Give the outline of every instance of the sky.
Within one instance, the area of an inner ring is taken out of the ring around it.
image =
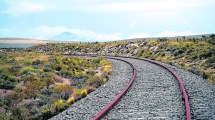
[[[64,33],[70,33],[74,39],[85,41],[105,41],[126,39],[133,38],[160,37],[192,35],[197,34],[215,33],[215,6],[215,0],[0,0],[0,38],[5,37],[30,38],[41,39],[53,39],[60,36]]]

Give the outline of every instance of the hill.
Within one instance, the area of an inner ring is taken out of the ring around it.
[[[37,50],[39,52],[45,52],[51,54],[54,52],[59,52],[63,54],[95,54],[102,55],[125,56],[146,58],[163,62],[171,64],[189,71],[200,76],[201,76],[211,82],[215,82],[215,35],[209,35],[205,36],[201,35],[201,38],[197,38],[183,37],[183,39],[171,39],[165,38],[155,40],[143,41],[135,40],[137,41],[123,41],[115,42],[117,41],[98,43],[99,42],[93,43],[71,44],[67,43],[63,44],[53,44],[33,46],[27,50],[31,51]]]

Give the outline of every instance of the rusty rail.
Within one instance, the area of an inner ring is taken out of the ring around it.
[[[162,67],[163,68],[167,70],[176,78],[179,83],[180,87],[181,88],[184,100],[186,113],[186,118],[187,120],[191,120],[191,114],[190,110],[189,99],[185,88],[183,84],[182,80],[178,74],[172,69],[167,67],[168,66],[163,65],[152,60],[140,58],[125,57],[121,56],[117,56],[118,58],[110,56],[104,56],[102,57],[113,59],[120,60],[125,62],[129,64],[133,69],[133,75],[127,86],[122,90],[124,91],[120,91],[122,92],[116,96],[113,101],[112,101],[101,111],[92,118],[92,120],[97,120],[99,119],[106,114],[107,114],[107,113],[120,99],[128,90],[131,86],[134,80],[135,80],[136,74],[136,70],[133,64],[125,60],[119,59],[120,57],[123,58],[128,58],[141,60],[149,62],[157,65]],[[99,56],[94,54],[90,55],[85,55],[81,54],[83,55],[74,55],[77,56],[87,56],[94,57]]]

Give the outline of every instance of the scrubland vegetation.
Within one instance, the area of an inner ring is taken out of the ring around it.
[[[206,79],[210,82],[215,83],[215,35],[211,34],[213,35],[207,36],[202,35],[202,38],[188,38],[184,37],[180,39],[173,40],[165,38],[147,41],[137,41],[129,42],[125,41],[119,42],[95,43],[85,44],[87,43],[77,44],[54,44],[40,45],[32,47],[28,49],[30,51],[37,50],[37,51],[50,53],[59,52],[65,54],[87,54],[85,53],[91,54],[106,55],[121,56],[125,56],[145,58],[161,61],[182,68],[200,76]]]
[[[112,69],[110,62],[109,62],[101,57],[91,58],[84,58],[64,56],[56,52],[48,55],[45,53],[31,52],[27,52],[20,50],[22,51],[0,52],[0,120],[35,119],[35,120],[42,119],[47,119],[65,109],[76,101],[84,97],[95,89],[103,84],[107,81]]]
[[[96,43],[66,44],[59,43],[34,46],[26,49],[12,50],[1,50],[0,55],[0,119],[5,120],[10,119],[14,120],[19,119],[47,119],[65,109],[76,101],[84,97],[98,87],[107,82],[109,76],[112,70],[111,64],[106,60],[101,57],[91,58],[84,58],[64,56],[61,54],[95,54],[102,55],[125,56],[144,58],[160,61],[185,69],[206,79],[211,83],[215,83],[215,45],[214,36],[212,35],[207,37],[203,35],[201,39],[184,38],[180,40],[169,40],[165,38],[147,41],[135,41],[129,42],[125,41],[121,42]]]

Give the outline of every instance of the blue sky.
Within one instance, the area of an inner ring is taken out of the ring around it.
[[[100,41],[117,40],[121,39],[145,37],[155,37],[159,36],[161,37],[182,35],[186,35],[210,33],[215,33],[215,13],[214,15],[215,7],[215,0],[0,0],[0,37],[13,37],[30,38],[51,39],[60,34],[65,32],[69,32],[73,34],[78,38],[76,39],[83,38],[80,40],[86,39],[86,41],[94,41],[92,40]]]

